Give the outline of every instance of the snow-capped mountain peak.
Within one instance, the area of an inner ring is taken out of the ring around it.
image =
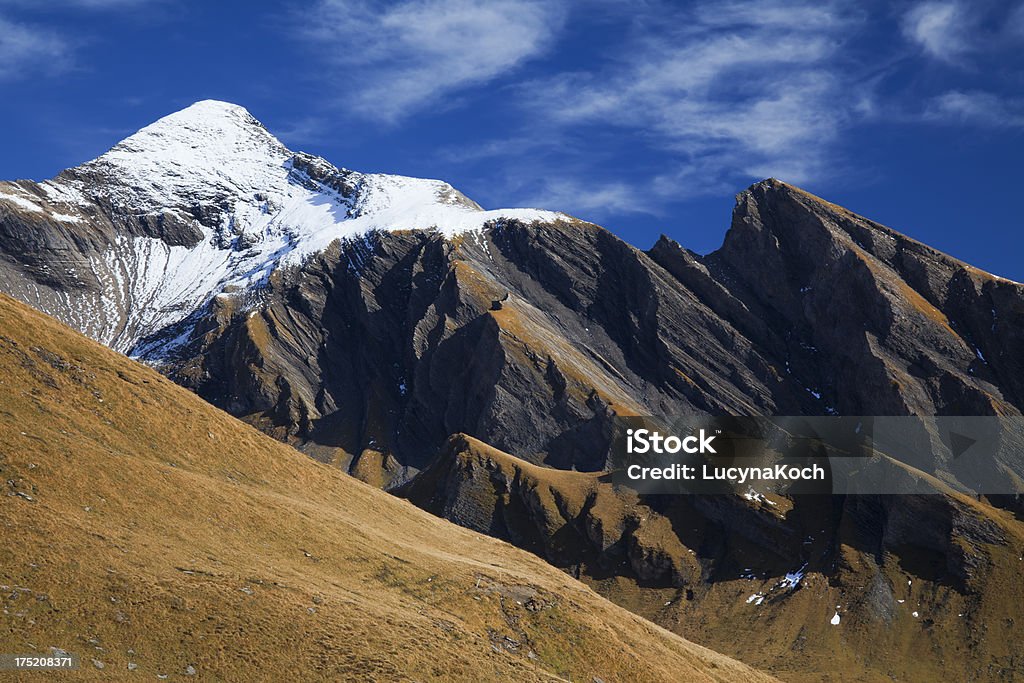
[[[104,154],[40,184],[12,185],[0,200],[20,211],[38,214],[76,230],[102,225],[100,247],[88,257],[88,274],[68,267],[63,278],[82,285],[73,301],[64,287],[25,291],[22,299],[69,322],[97,340],[131,354],[153,359],[165,354],[188,335],[188,319],[219,294],[229,292],[250,302],[275,269],[299,264],[339,240],[354,239],[371,231],[430,230],[449,236],[478,229],[499,218],[551,222],[567,218],[564,214],[530,209],[485,210],[444,181],[383,174],[367,174],[336,167],[320,157],[289,150],[242,106],[206,99],[164,117],[119,142]]]
[[[293,154],[242,107],[224,102],[204,100],[160,119],[123,140],[101,156],[75,169],[80,175],[98,175],[110,181],[112,197],[136,209],[156,211],[175,208],[183,202],[199,202],[229,198],[238,201],[249,200],[256,194],[283,190],[287,176],[282,167]]]
[[[432,229],[451,235],[480,227],[483,223],[504,216],[530,220],[553,220],[562,215],[551,212],[519,209],[487,211],[444,181],[385,174],[365,174],[336,167],[320,157],[289,150],[242,106],[214,100],[204,100],[164,117],[124,139],[100,157],[65,172],[43,187],[55,198],[71,196],[100,199],[129,214],[195,221],[200,227],[247,235],[246,246],[266,236],[266,228],[284,228],[301,242],[312,240],[316,248],[324,247],[323,240],[361,234],[369,230]],[[314,204],[322,210],[310,212],[296,203]]]

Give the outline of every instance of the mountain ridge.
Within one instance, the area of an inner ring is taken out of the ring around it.
[[[797,188],[770,178],[739,193],[722,248],[701,256],[664,237],[644,252],[597,225],[556,214],[550,221],[502,217],[467,231],[371,230],[352,240],[333,240],[295,264],[272,269],[255,295],[243,286],[182,312],[177,324],[139,339],[169,352],[151,356],[168,377],[280,441],[447,518],[528,548],[646,618],[797,680],[927,680],[970,673],[993,680],[1024,665],[1011,651],[1013,612],[1024,600],[1006,579],[1019,571],[1019,521],[1024,518],[1020,455],[990,463],[1015,493],[992,495],[971,489],[935,430],[919,429],[926,459],[899,465],[926,482],[944,482],[929,496],[895,498],[880,496],[731,495],[704,497],[628,496],[602,481],[616,418],[637,415],[967,415],[1019,418],[1024,410],[1024,285],[996,277]],[[54,283],[65,321],[88,330],[76,317],[78,291],[103,292],[105,285],[46,275],[72,262],[85,262],[110,239],[163,241],[158,230],[174,226],[132,217],[65,223],[0,201],[0,289],[39,303],[34,290]],[[296,156],[293,161],[316,186],[357,197],[351,177],[320,159]],[[159,315],[155,301],[140,300],[135,314]],[[941,657],[915,674],[913,663],[930,652]],[[791,652],[802,652],[799,671],[786,668]],[[208,233],[201,244],[218,251],[213,230]],[[990,632],[968,627],[991,617]],[[459,215],[481,215],[460,204]]]

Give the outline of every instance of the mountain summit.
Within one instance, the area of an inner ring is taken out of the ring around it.
[[[287,192],[288,178],[286,164],[293,154],[241,106],[207,99],[164,117],[123,140],[98,158],[62,174],[61,178],[83,190],[86,181],[103,180],[96,189],[112,202],[144,212],[158,213],[175,211],[180,204],[234,202],[236,211],[247,204],[257,209],[262,205],[258,195],[281,195]],[[198,216],[201,222],[210,215]]]
[[[4,223],[5,252],[17,255],[19,269],[31,273],[30,287],[16,273],[0,272],[0,283],[21,299],[68,322],[99,341],[133,355],[156,359],[172,351],[182,323],[219,294],[232,292],[252,301],[274,270],[299,264],[338,240],[353,239],[377,230],[431,230],[450,236],[479,229],[486,223],[503,219],[553,222],[567,217],[553,212],[521,209],[486,211],[444,181],[380,174],[367,174],[336,167],[320,157],[289,150],[241,106],[207,99],[165,117],[126,138],[100,157],[41,182],[0,183],[0,216]]]

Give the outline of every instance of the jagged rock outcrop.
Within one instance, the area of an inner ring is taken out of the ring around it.
[[[721,250],[702,258],[664,238],[645,254],[598,227],[575,220],[546,225],[502,221],[454,240],[428,233],[376,233],[322,253],[299,270],[282,272],[270,283],[264,305],[225,317],[221,307],[210,313],[172,371],[180,380],[236,414],[252,416],[280,436],[327,458],[353,458],[370,446],[385,449],[407,476],[426,465],[451,433],[463,432],[534,462],[562,469],[601,470],[605,464],[611,416],[634,414],[725,414],[1018,415],[1023,340],[1019,337],[1024,287],[979,271],[886,229],[776,181],[765,181],[740,196],[733,225]]]
[[[173,376],[235,414],[257,416],[261,424],[315,453],[338,447],[351,458],[372,445],[387,450],[406,468],[422,469],[451,433],[464,432],[539,463],[565,469],[598,470],[604,468],[610,420],[615,415],[709,412],[786,413],[812,407],[812,399],[796,385],[781,381],[783,370],[648,257],[599,227],[575,221],[543,226],[506,221],[453,241],[430,233],[378,233],[320,254],[300,271],[284,272],[271,281],[263,306],[225,316],[224,306],[217,307],[198,327],[199,333],[173,368]]]

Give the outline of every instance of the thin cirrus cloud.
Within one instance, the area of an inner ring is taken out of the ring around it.
[[[702,195],[721,193],[753,179],[773,176],[796,184],[819,183],[846,174],[845,154],[863,126],[913,123],[998,128],[1024,128],[1024,101],[1008,96],[1008,64],[1016,63],[1024,25],[1024,4],[921,1],[895,17],[895,27],[907,42],[890,44],[879,41],[887,20],[867,14],[858,3],[836,0],[828,2],[729,0],[696,4],[661,22],[648,21],[619,47],[621,54],[603,67],[558,74],[525,83],[519,93],[531,107],[531,125],[542,120],[549,131],[597,131],[611,127],[662,155],[664,170],[655,174],[627,173],[608,179],[582,179],[576,170],[589,168],[581,157],[562,165],[565,174],[545,181],[551,186],[523,196],[523,202],[541,202],[554,197],[568,201],[562,206],[609,215],[638,207],[656,213],[660,206]],[[897,89],[886,83],[888,75],[926,69],[946,75],[946,90],[928,91],[933,79],[921,79]],[[982,72],[989,80],[956,90],[948,85]],[[551,155],[562,160],[568,155],[561,140]]]
[[[0,9],[6,9],[5,14],[0,15],[0,80],[10,81],[39,75],[54,76],[66,72],[73,67],[80,40],[69,35],[66,30],[58,30],[47,25],[55,12],[73,10],[96,11],[137,8],[158,3],[162,0],[55,0],[45,3],[29,0],[0,0]],[[32,17],[26,21],[23,16]]]
[[[925,0],[913,5],[902,15],[902,31],[904,36],[928,56],[953,66],[965,68],[974,68],[992,54],[1019,54],[1020,43],[1024,36],[1024,3],[995,2],[988,0]]]
[[[956,123],[995,128],[1024,128],[1024,102],[1005,98],[990,92],[974,91],[950,91],[931,99],[925,112],[926,120],[942,123]]]
[[[0,15],[0,80],[12,80],[39,74],[52,74],[65,70],[70,63],[71,49],[67,41],[57,33],[31,25],[6,19]]]
[[[571,206],[573,211],[592,215],[627,214],[658,214],[647,202],[640,201],[635,187],[624,181],[599,182],[587,181],[577,178],[554,178],[544,183],[543,188],[531,194],[530,205],[567,208]]]
[[[723,190],[739,180],[773,175],[799,184],[831,173],[832,145],[855,116],[861,97],[869,97],[838,58],[846,36],[854,34],[863,17],[838,3],[735,0],[723,3],[702,3],[665,22],[669,30],[645,30],[625,43],[624,56],[602,69],[561,74],[525,84],[520,91],[527,102],[534,92],[532,113],[557,129],[614,126],[670,155],[669,171],[625,187],[615,180],[604,186],[587,185],[592,191],[646,206]],[[574,183],[565,179],[552,181],[553,190],[536,193],[537,200],[559,193]],[[548,104],[554,100],[561,104],[553,110]]]
[[[469,86],[487,83],[546,51],[565,18],[561,3],[541,0],[407,0],[394,4],[357,0],[320,0],[314,8],[303,13],[298,34],[311,41],[346,82],[345,103],[357,112],[393,123]]]
[[[1019,63],[1020,45],[1024,36],[1024,2],[1013,6],[1006,3],[977,2],[965,3],[948,0],[926,0],[911,7],[904,15],[902,25],[904,35],[927,55],[948,67],[971,75],[975,79],[985,81],[989,89],[976,86],[949,90],[926,98],[922,120],[932,123],[994,128],[1024,128],[1024,101],[1007,94],[1006,83],[999,83],[1001,74],[1013,73],[1012,64]],[[1004,85],[996,92],[990,88]],[[1018,89],[1011,84],[1011,93]]]

